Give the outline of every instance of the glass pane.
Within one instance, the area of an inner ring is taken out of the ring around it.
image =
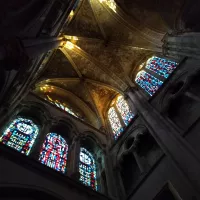
[[[111,107],[108,112],[108,118],[112,129],[114,134],[114,137],[116,140],[123,131],[123,129],[119,119],[115,110],[114,107]]]
[[[176,68],[178,64],[178,63],[163,58],[155,57],[155,56],[151,58],[147,61],[146,68],[156,73],[161,76],[166,77],[164,78],[168,78],[168,77]]]
[[[134,115],[131,111],[127,103],[122,96],[119,96],[117,99],[116,104],[117,108],[119,111],[125,124],[128,125],[132,119],[133,119]]]
[[[95,161],[93,156],[89,151],[84,148],[81,148],[80,151],[80,160],[79,164],[80,180],[84,185],[89,186],[93,189],[95,190],[99,189],[97,188],[96,173],[96,166]]]
[[[68,146],[64,138],[59,135],[55,133],[50,133],[48,134],[47,135],[45,141],[43,144],[41,152],[40,151],[39,161],[43,164],[47,165],[47,166],[63,173],[64,173],[66,169],[67,159],[68,150]]]
[[[146,91],[149,95],[153,96],[155,93],[160,87],[163,83],[163,82],[155,77],[148,73],[143,70],[139,72],[138,73],[135,79],[135,82]]]
[[[4,132],[0,139],[0,142],[24,154],[29,155],[31,149],[39,132],[39,130],[38,126],[34,124],[32,120],[23,118],[17,118],[12,122]]]
[[[48,101],[56,106],[61,109],[74,116],[78,118],[82,119],[79,115],[74,113],[72,110],[73,109],[68,108],[68,107],[61,103],[57,100],[54,101],[52,98],[47,95],[46,101],[47,99]]]

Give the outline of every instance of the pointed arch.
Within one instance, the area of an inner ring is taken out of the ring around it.
[[[149,58],[146,63],[146,67],[144,68],[148,69],[165,78],[168,78],[171,73],[175,70],[178,64],[179,63],[177,63],[173,61],[162,58],[161,58],[154,56],[150,58]]]
[[[142,88],[151,96],[153,96],[161,86],[167,78],[171,75],[173,71],[177,68],[178,64],[177,62],[163,58],[155,56],[153,56],[148,59],[148,60],[144,62],[139,66],[139,70],[140,70],[136,75],[135,79],[135,83],[139,85]]]
[[[114,138],[117,139],[123,131],[123,128],[119,118],[114,107],[111,107],[108,111],[108,117],[112,130],[114,134]]]
[[[48,133],[46,136],[45,140],[42,147],[39,158],[39,161],[43,164],[57,171],[59,171],[65,174],[67,162],[68,146],[67,142],[66,141],[62,136],[57,134],[58,133]]]
[[[31,119],[19,117],[15,119],[14,119],[5,130],[3,134],[0,139],[0,142],[18,151],[23,154],[28,155],[30,155],[29,154],[34,143],[36,139],[39,132],[39,128]]]
[[[81,147],[80,150],[80,155],[79,168],[80,178],[79,180],[85,185],[90,187],[94,190],[98,190],[97,183],[97,174],[96,163],[94,157],[90,151],[89,151],[85,148]]]
[[[63,103],[62,103],[58,100],[53,100],[48,94],[47,96],[47,100],[52,104],[61,109],[77,118],[81,119],[82,120],[84,119],[77,113],[76,113],[70,108]]]
[[[116,140],[121,134],[124,130],[125,127],[129,125],[129,124],[132,120],[134,118],[134,114],[131,110],[128,104],[122,95],[117,95],[111,102],[111,106],[108,111],[107,116],[108,114],[108,119],[114,135],[114,139]]]
[[[135,82],[142,88],[151,96],[153,96],[159,88],[160,88],[163,83],[164,82],[160,80],[152,75],[148,73],[143,70],[142,70],[138,72],[135,79]]]
[[[41,89],[43,86],[47,88],[51,91],[50,94],[51,96],[52,98],[57,97],[59,97],[59,100],[64,102],[65,103],[69,103],[71,108],[79,115],[82,116],[85,122],[88,123],[88,122],[92,124],[95,128],[99,128],[101,125],[96,113],[93,110],[86,102],[75,94],[70,91],[57,86],[52,85],[50,84],[40,85],[40,83],[38,83],[34,92],[37,95],[43,98],[44,99],[46,98],[47,100],[46,94],[49,94],[49,93],[45,93],[45,91],[41,91]],[[76,119],[80,119],[79,117]],[[93,120],[96,119],[98,120]],[[77,113],[76,111],[77,109]]]
[[[127,103],[123,96],[118,96],[116,102],[116,106],[119,112],[120,113],[123,120],[126,126],[129,124],[134,117],[134,115],[130,109],[130,108]]]

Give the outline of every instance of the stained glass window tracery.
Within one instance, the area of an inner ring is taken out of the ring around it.
[[[142,70],[138,72],[135,79],[135,82],[139,85],[149,94],[151,95],[149,96],[153,96],[155,93],[160,87],[163,83],[164,82],[160,80],[152,75],[148,73],[143,70]]]
[[[108,112],[108,118],[112,129],[114,134],[114,137],[116,140],[123,131],[123,128],[121,124],[117,114],[114,107],[111,107]]]
[[[130,109],[127,103],[124,99],[123,96],[119,96],[116,101],[116,105],[118,110],[119,111],[124,122],[126,126],[129,124],[132,119],[133,119],[134,115]]]
[[[79,179],[84,185],[89,186],[93,189],[96,190],[98,190],[97,186],[96,173],[96,167],[95,160],[93,156],[89,151],[84,148],[80,148],[80,158],[79,167],[80,179]]]
[[[39,158],[39,161],[43,164],[47,165],[47,166],[63,173],[65,173],[66,169],[67,159],[68,150],[68,146],[64,138],[56,133],[48,133],[42,147]]]
[[[159,58],[159,57],[154,56],[148,60],[146,64],[146,68],[156,73],[161,76],[166,77],[164,78],[168,78],[171,73],[175,70],[178,64],[178,63],[163,58]]]
[[[47,95],[47,99],[45,100],[47,100],[51,103],[55,105],[59,108],[76,117],[82,119],[79,115],[75,114],[75,112],[71,111],[73,110],[69,108],[65,105],[61,103],[57,100],[54,101],[52,98]]]
[[[23,117],[18,117],[17,119],[13,120],[11,124],[6,129],[0,139],[0,142],[26,155],[29,155],[31,149],[39,132],[39,129],[37,125],[33,123],[33,121],[29,119],[21,118]]]

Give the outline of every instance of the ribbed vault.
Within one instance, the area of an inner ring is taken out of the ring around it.
[[[97,128],[102,126],[106,127],[105,117],[110,103],[116,95],[121,94],[129,87],[134,85],[134,74],[141,62],[156,53],[161,52],[162,39],[163,34],[154,31],[132,20],[116,5],[116,10],[112,10],[104,1],[96,0],[84,0],[79,3],[81,4],[70,23],[64,26],[62,33],[68,41],[65,46],[55,51],[49,62],[48,62],[36,85],[35,93],[44,98],[48,95],[63,102],[74,110],[82,115],[85,121]],[[41,89],[44,87],[49,88],[45,90]]]

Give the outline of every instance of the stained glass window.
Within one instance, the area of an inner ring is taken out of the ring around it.
[[[116,5],[115,0],[99,0],[101,4],[102,3],[105,2],[107,6],[111,9],[116,13]]]
[[[76,12],[79,6],[79,3],[82,1],[78,0],[76,1],[75,2],[71,11],[69,14],[69,15],[67,19],[67,23],[69,23],[72,19]]]
[[[68,113],[78,118],[78,116],[70,109],[59,102],[54,102],[55,105]]]
[[[114,137],[116,140],[123,131],[123,129],[117,114],[114,108],[115,107],[111,107],[108,112],[108,118],[112,129],[114,134]]]
[[[164,78],[168,78],[169,75],[173,72],[176,67],[177,67],[178,63],[166,59],[153,56],[153,57],[148,60],[146,66],[146,68],[156,73],[161,76],[166,77]]]
[[[117,108],[120,113],[123,120],[126,126],[127,125],[128,125],[132,119],[133,119],[134,115],[130,109],[127,103],[122,96],[119,96],[117,99],[116,104]]]
[[[55,105],[59,108],[76,117],[82,119],[82,118],[73,112],[72,109],[69,108],[65,105],[61,103],[57,100],[54,101],[54,100],[47,95],[47,98],[49,98],[45,100],[47,100],[51,103]]]
[[[43,164],[47,165],[47,166],[63,173],[65,173],[66,169],[67,159],[68,150],[68,146],[64,138],[59,135],[55,133],[48,133],[42,147],[39,158],[39,161]]]
[[[80,180],[84,185],[89,186],[93,189],[95,190],[99,189],[97,188],[96,173],[96,166],[95,161],[93,156],[89,151],[84,148],[80,148],[80,159],[79,166]]]
[[[32,120],[19,117],[17,119],[13,120],[11,124],[6,129],[0,139],[0,142],[22,153],[28,156],[33,145],[38,134],[39,130],[38,126],[35,124],[34,124]]]
[[[135,77],[135,82],[143,88],[147,93],[151,95],[151,96],[155,94],[155,93],[160,87],[163,83],[162,81],[152,75],[148,73],[143,70],[138,72],[136,78]]]

